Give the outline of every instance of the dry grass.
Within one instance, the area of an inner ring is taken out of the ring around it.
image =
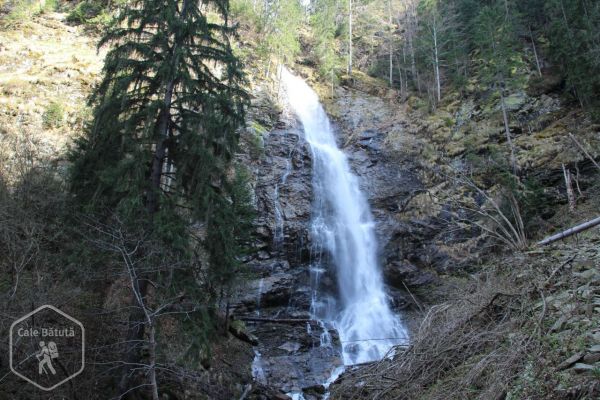
[[[394,358],[353,372],[335,391],[336,397],[354,399],[368,398],[379,399],[414,399],[418,398],[445,399],[472,397],[473,392],[479,392],[477,398],[488,399],[500,398],[505,391],[506,384],[514,379],[524,361],[533,337],[516,333],[523,331],[524,325],[531,324],[530,311],[525,308],[522,299],[530,296],[529,290],[525,288],[516,289],[509,279],[491,275],[483,275],[458,293],[453,300],[431,307],[425,315],[419,328],[412,338],[411,345]],[[344,396],[339,394],[354,392],[352,396]],[[535,326],[528,326],[530,331],[535,332]]]
[[[18,25],[10,29],[0,30],[0,151],[9,152],[13,136],[21,136],[24,130],[39,143],[39,150],[43,155],[54,158],[59,157],[72,137],[81,133],[87,108],[86,99],[101,70],[103,54],[97,54],[95,46],[96,38],[88,36],[81,29],[64,24],[65,14],[51,12],[33,17],[27,24]],[[47,124],[47,111],[54,104],[61,104],[62,114],[59,123]]]
[[[420,326],[412,336],[410,346],[397,352],[393,359],[357,368],[344,375],[341,381],[332,387],[332,399],[480,399],[491,400],[544,399],[593,399],[600,394],[600,386],[593,374],[577,374],[569,370],[558,372],[555,367],[577,351],[583,351],[593,343],[589,336],[600,319],[600,308],[590,314],[585,302],[590,302],[600,294],[598,281],[590,282],[586,274],[570,273],[578,268],[574,261],[578,254],[585,253],[588,258],[582,262],[583,268],[590,268],[600,257],[594,246],[598,239],[597,235],[591,241],[579,244],[580,249],[571,249],[571,245],[559,245],[560,250],[552,249],[505,259],[504,264],[488,267],[487,271],[471,277],[469,283],[453,291],[452,298],[429,309],[424,315]],[[558,332],[553,327],[557,320],[565,315],[566,309],[569,322]],[[572,290],[584,284],[587,291]],[[583,300],[581,293],[586,293],[587,298]]]

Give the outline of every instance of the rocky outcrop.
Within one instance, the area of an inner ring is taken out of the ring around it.
[[[414,129],[398,108],[398,104],[392,104],[384,99],[347,88],[338,88],[334,102],[328,104],[328,108],[334,115],[340,139],[348,155],[352,166],[361,183],[361,188],[367,195],[375,219],[380,248],[380,255],[387,283],[401,291],[395,294],[400,295],[407,287],[416,287],[431,284],[436,276],[427,270],[446,270],[456,265],[456,260],[437,245],[435,238],[443,233],[443,227],[436,217],[440,210],[432,204],[432,199],[421,196],[418,215],[406,213],[414,199],[427,191],[430,167],[423,162],[423,154],[427,149],[427,144],[415,134]]]
[[[255,230],[254,252],[244,262],[251,277],[239,290],[230,307],[235,318],[246,319],[245,332],[258,340],[253,367],[258,386],[272,389],[253,391],[254,398],[285,398],[284,392],[301,393],[307,391],[305,398],[317,399],[323,397],[317,388],[342,364],[339,339],[335,330],[310,320],[311,289],[309,268],[311,256],[310,231],[312,200],[312,181],[311,158],[301,128],[293,117],[286,113],[271,114],[274,106],[268,102],[268,96],[258,93],[250,112],[250,122],[242,137],[246,152],[240,155],[240,162],[251,171],[257,215]],[[297,320],[307,321],[302,323],[290,323]]]

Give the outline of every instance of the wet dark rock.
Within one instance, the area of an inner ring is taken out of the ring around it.
[[[411,296],[406,292],[404,288],[400,289],[397,289],[389,285],[388,285],[387,289],[387,293],[389,297],[391,307],[398,312],[406,309],[412,306],[417,306]]]
[[[331,347],[321,347],[320,337],[324,330],[317,326],[311,326],[310,330],[305,325],[293,325],[266,323],[258,323],[248,329],[254,329],[254,333],[260,338],[258,350],[261,354],[263,368],[268,386],[279,388],[285,392],[300,391],[306,388],[311,388],[320,385],[328,379],[334,369],[342,364],[340,351],[339,338],[334,330],[329,331],[333,343]]]
[[[263,278],[262,283],[262,291],[260,288],[260,281],[255,286],[257,292],[260,290],[260,304],[265,307],[269,307],[286,304],[289,300],[291,295],[291,290],[294,285],[294,276],[286,273],[279,273]]]
[[[403,215],[409,202],[425,189],[418,157],[424,145],[401,136],[403,146],[391,148],[388,141],[391,108],[376,98],[348,91],[339,99],[343,113],[335,125],[339,144],[348,156],[351,167],[359,180],[360,187],[371,207],[376,226],[388,295],[393,308],[401,311],[415,304],[405,287],[420,287],[432,283],[436,276],[426,270],[453,268],[455,259],[434,244],[433,238],[449,239],[441,236],[445,227],[430,217],[407,218]],[[254,256],[245,260],[249,272],[256,275],[243,289],[232,307],[235,316],[258,316],[271,319],[309,319],[312,294],[309,269],[312,260],[320,256],[310,248],[310,228],[312,204],[312,177],[310,153],[298,123],[290,119],[271,123],[272,129],[263,135],[264,154],[259,160],[247,161],[254,175],[255,204],[258,215],[255,231]],[[323,328],[314,324],[289,324],[264,322],[246,322],[247,331],[258,338],[257,346],[267,386],[286,392],[303,392],[306,399],[320,399],[325,391],[323,385],[337,367],[342,365],[341,346],[336,330],[327,328],[331,346],[322,346]],[[338,288],[334,269],[327,269],[320,277],[320,287],[333,295]],[[402,123],[392,129],[405,129]]]
[[[583,362],[587,364],[593,364],[599,362],[600,362],[600,353],[588,353],[590,354],[586,354],[583,359]]]
[[[263,278],[253,280],[245,283],[239,290],[238,296],[233,299],[230,306],[238,315],[265,307],[286,306],[290,300],[295,282],[295,275],[283,272],[277,272]]]
[[[298,351],[302,346],[299,343],[295,342],[287,342],[277,348],[283,350],[284,350],[290,353],[294,353]]]
[[[583,363],[576,363],[572,368],[576,373],[580,373],[591,372],[598,368],[597,366]]]
[[[326,390],[324,386],[322,385],[313,385],[315,386],[308,387],[303,389],[304,394],[307,395],[321,395],[325,394]]]
[[[428,285],[434,282],[435,277],[431,273],[421,270],[406,260],[404,261],[394,261],[385,265],[383,272],[386,279],[390,284],[396,287],[402,287],[404,283],[407,287],[416,287]]]

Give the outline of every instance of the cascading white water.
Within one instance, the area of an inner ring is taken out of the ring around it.
[[[283,213],[281,209],[280,197],[279,193],[280,185],[285,185],[289,176],[291,172],[291,158],[292,154],[291,151],[286,160],[286,168],[284,173],[281,178],[280,182],[275,185],[274,194],[274,205],[275,225],[273,241],[274,243],[274,248],[279,251],[283,250],[282,249],[284,238],[284,218]]]
[[[377,259],[377,244],[374,231],[374,223],[368,203],[359,188],[357,177],[352,174],[346,156],[338,147],[328,118],[315,92],[301,79],[282,68],[281,81],[290,107],[302,123],[306,139],[311,148],[313,163],[314,212],[312,225],[313,241],[329,253],[336,268],[340,301],[339,307],[330,307],[331,298],[319,305],[313,304],[318,301],[314,295],[311,310],[318,317],[334,325],[339,332],[345,366],[382,359],[393,346],[407,342],[407,333],[400,320],[390,309]],[[317,271],[321,265],[311,267]],[[325,310],[319,314],[318,309]]]

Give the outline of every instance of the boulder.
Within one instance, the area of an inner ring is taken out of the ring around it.
[[[573,370],[578,373],[581,373],[590,372],[599,367],[597,367],[593,365],[582,363],[577,363],[573,366]]]
[[[556,369],[560,371],[561,370],[567,369],[580,360],[581,360],[584,355],[584,353],[583,352],[579,352],[575,354],[568,358],[557,366]]]
[[[387,282],[391,285],[398,288],[403,288],[405,285],[409,287],[418,287],[427,285],[434,282],[435,278],[432,274],[426,271],[423,271],[411,263],[405,260],[406,261],[394,261],[386,265],[383,272]]]

